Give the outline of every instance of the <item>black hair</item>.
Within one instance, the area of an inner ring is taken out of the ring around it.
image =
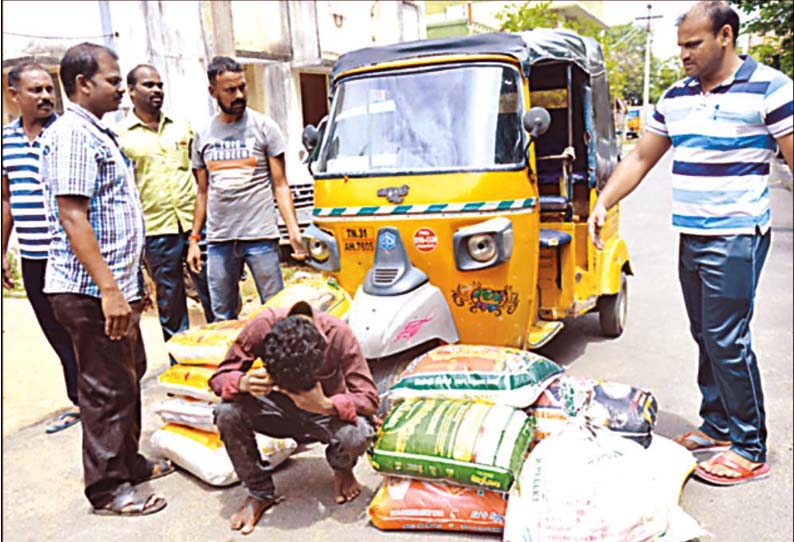
[[[243,72],[243,66],[230,57],[220,56],[214,56],[207,68],[207,74],[210,84],[215,84],[218,76],[226,72],[233,72],[238,73]]]
[[[72,97],[76,91],[76,85],[75,80],[77,76],[82,74],[86,78],[90,79],[99,71],[98,59],[99,55],[103,52],[111,56],[114,60],[118,60],[117,54],[111,49],[104,46],[87,42],[83,42],[68,49],[61,60],[60,67],[60,78],[67,96]]]
[[[128,86],[134,86],[137,81],[137,70],[144,68],[148,68],[156,71],[155,67],[149,64],[138,64],[129,71],[126,77],[126,81]]]
[[[300,316],[290,316],[276,322],[266,336],[260,348],[256,348],[254,353],[262,359],[268,372],[276,385],[290,392],[297,393],[311,390],[317,383],[316,373],[322,363],[326,342],[312,322]]]
[[[737,40],[739,33],[740,22],[738,13],[726,2],[722,1],[710,1],[706,0],[699,3],[688,12],[681,15],[678,19],[677,24],[680,25],[686,18],[688,14],[697,10],[708,18],[711,22],[712,35],[716,36],[725,25],[729,25],[732,30],[733,36],[733,46],[736,47]]]
[[[47,71],[43,66],[35,62],[23,62],[13,67],[8,74],[7,78],[9,87],[16,89],[18,89],[22,74],[28,71],[38,70]]]

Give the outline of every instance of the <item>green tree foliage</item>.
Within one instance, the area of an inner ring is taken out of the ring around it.
[[[794,7],[790,0],[742,0],[731,2],[750,17],[747,23],[743,26],[742,32],[759,35],[765,38],[764,43],[751,48],[749,52],[753,57],[784,72],[790,77],[794,77]]]
[[[618,25],[605,29],[592,21],[568,18],[551,9],[551,1],[535,3],[511,4],[495,16],[501,21],[501,31],[517,32],[541,28],[566,28],[574,31],[583,36],[591,37],[599,41],[602,47],[611,92],[613,96],[624,98],[641,100],[645,39],[644,30],[633,23]]]
[[[685,72],[678,56],[672,56],[664,60],[660,60],[652,55],[650,70],[651,74],[649,90],[649,102],[653,104],[657,103],[665,91],[675,82],[685,77]]]

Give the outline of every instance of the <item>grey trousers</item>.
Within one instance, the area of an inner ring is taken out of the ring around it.
[[[276,496],[272,475],[273,468],[268,461],[263,460],[256,444],[254,433],[260,433],[277,438],[293,438],[299,443],[321,442],[328,445],[325,451],[327,461],[333,470],[346,470],[354,467],[359,457],[365,453],[375,435],[374,427],[368,418],[359,415],[356,425],[338,417],[314,414],[301,410],[284,394],[273,392],[267,396],[255,397],[246,393],[240,393],[234,401],[222,401],[215,409],[215,422],[237,475],[248,489],[251,496],[265,500]]]

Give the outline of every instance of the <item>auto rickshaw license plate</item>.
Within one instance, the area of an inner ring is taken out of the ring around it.
[[[368,227],[357,227],[353,228],[342,228],[343,247],[345,251],[352,252],[358,252],[362,251],[371,252],[375,251],[375,245],[374,228]]]

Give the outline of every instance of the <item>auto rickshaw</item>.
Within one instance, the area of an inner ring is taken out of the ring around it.
[[[303,232],[312,266],[333,275],[353,297],[348,319],[368,359],[380,359],[433,343],[470,343],[532,349],[543,346],[563,328],[563,320],[598,310],[604,335],[620,336],[626,322],[627,276],[632,274],[625,242],[618,236],[619,211],[616,205],[602,230],[605,248],[599,252],[589,240],[586,221],[599,191],[620,159],[603,56],[597,41],[563,30],[536,30],[522,33],[498,33],[411,42],[358,50],[340,56],[331,73],[331,109],[320,130],[308,125],[303,133],[315,182],[313,224]]]

